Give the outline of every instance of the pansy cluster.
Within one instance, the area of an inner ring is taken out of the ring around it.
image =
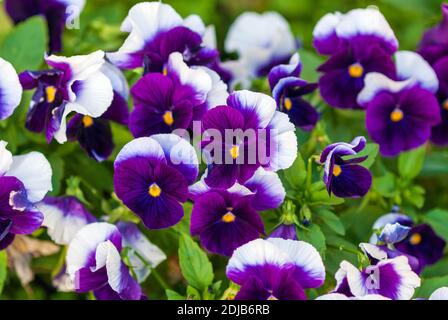
[[[17,108],[24,108],[22,128],[37,141],[43,140],[46,154],[25,149],[16,156],[11,156],[18,148],[0,139],[0,251],[6,250],[13,266],[20,242],[29,237],[49,238],[60,252],[59,264],[52,274],[52,284],[60,291],[88,293],[97,300],[145,300],[152,297],[146,279],[153,275],[169,298],[214,298],[250,300],[367,300],[407,300],[418,297],[426,269],[443,259],[446,242],[446,228],[435,227],[434,220],[446,220],[436,209],[424,217],[420,216],[422,187],[412,184],[423,164],[415,159],[429,140],[440,147],[448,146],[448,4],[442,5],[443,22],[425,32],[417,51],[399,51],[399,41],[386,19],[376,7],[326,14],[316,23],[312,45],[325,60],[317,69],[319,81],[303,80],[305,64],[298,51],[301,46],[285,18],[275,12],[241,14],[230,27],[224,44],[225,52],[219,52],[214,27],[206,25],[198,15],[183,17],[170,5],[159,2],[141,2],[131,8],[121,24],[122,45],[114,51],[61,56],[63,32],[68,20],[78,18],[86,3],[79,0],[7,0],[4,9],[16,25],[35,15],[45,17],[49,34],[48,53],[41,53],[45,68],[17,72],[14,65],[0,57],[0,122],[0,129],[7,128]],[[76,146],[59,146],[76,141],[90,162],[70,164],[66,172],[76,174],[77,166],[88,165],[87,175],[103,170],[112,177],[103,190],[96,190],[96,182],[69,177],[61,188],[61,166],[47,160],[65,156]],[[325,116],[361,114],[366,130],[331,142]],[[172,290],[155,268],[161,264],[182,273],[189,285],[185,296]],[[225,264],[226,283],[214,282],[209,257]],[[377,214],[361,236],[352,223],[369,210]],[[375,160],[377,152],[386,157],[398,157],[399,177],[387,171],[394,159]],[[448,299],[448,288],[439,286],[428,299]],[[165,247],[172,239],[179,240],[178,256]],[[326,247],[349,254],[326,259]],[[343,239],[349,226],[354,233],[355,245]],[[24,91],[30,91],[30,100],[24,99]]]

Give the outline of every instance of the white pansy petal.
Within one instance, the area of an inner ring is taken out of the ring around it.
[[[295,131],[295,126],[290,121],[288,116],[284,113],[276,111],[268,127],[271,129],[271,158],[268,167],[271,171],[276,171],[289,168],[294,162],[297,156],[298,147],[297,138]]]
[[[350,298],[349,298],[343,294],[337,293],[328,293],[330,294],[326,294],[318,297],[314,300],[350,300]]]
[[[122,97],[126,100],[128,98],[129,94],[129,87],[126,79],[122,71],[118,68],[112,64],[108,62],[104,63],[100,70],[110,81],[113,89],[115,91]]]
[[[258,168],[253,177],[246,181],[244,185],[249,189],[255,194],[253,201],[253,205],[256,210],[261,211],[278,208],[283,202],[286,196],[286,192],[278,175],[274,172],[266,170],[260,167]]]
[[[448,300],[448,287],[443,287],[434,291],[429,298],[429,300]]]
[[[183,22],[183,26],[188,28],[193,31],[201,35],[203,35],[206,29],[205,25],[201,17],[195,14],[192,14],[185,18]]]
[[[403,80],[414,79],[420,87],[424,88],[433,93],[437,92],[439,86],[439,82],[436,73],[426,60],[416,52],[408,51],[400,51],[395,54],[395,59],[397,74],[399,80]]]
[[[302,241],[288,240],[280,238],[269,238],[267,241],[271,242],[289,257],[291,261],[296,267],[295,278],[303,288],[316,288],[321,286],[325,280],[325,268],[321,257],[317,250],[310,244]]]
[[[261,129],[266,128],[271,121],[276,111],[276,104],[275,100],[271,97],[265,94],[251,91],[247,90],[234,91],[229,97],[228,102],[230,106],[240,111],[244,117],[247,122],[254,123],[256,127]]]
[[[35,203],[43,199],[47,192],[52,191],[52,169],[48,161],[43,154],[36,152],[32,152],[25,155],[15,156],[13,157],[13,161],[9,169],[6,173],[7,176],[14,176],[22,182],[27,192],[28,200],[33,203]]]
[[[362,243],[359,245],[363,252],[364,252],[371,257],[377,260],[382,260],[387,259],[388,256],[386,251],[376,245],[375,245],[368,243]]]
[[[206,108],[211,109],[217,106],[227,105],[225,104],[229,95],[228,90],[227,84],[223,82],[218,74],[214,71],[206,67],[196,67],[203,70],[208,74],[212,81],[212,85],[211,88],[207,94],[206,102],[208,107]]]
[[[20,103],[22,95],[23,90],[19,80],[19,78],[13,66],[8,62],[0,57],[0,120],[3,120],[11,116],[14,111]]]
[[[165,155],[163,150],[160,144],[155,140],[149,137],[142,137],[133,140],[125,145],[118,154],[115,161],[115,166],[119,165],[119,163],[133,157],[139,157],[137,156],[148,157],[152,157],[161,159],[165,159]]]
[[[0,139],[0,176],[4,175],[9,169],[11,167],[13,159],[12,155],[10,151],[6,149],[7,144],[8,143]]]

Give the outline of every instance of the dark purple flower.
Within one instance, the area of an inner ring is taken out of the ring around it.
[[[135,107],[130,116],[129,125],[131,131],[135,137],[149,136],[153,134],[164,133],[170,133],[177,129],[187,129],[191,127],[193,120],[199,120],[207,110],[225,102],[228,95],[226,85],[220,80],[218,75],[209,69],[198,67],[194,69],[188,67],[182,59],[182,55],[178,53],[172,53],[169,58],[164,74],[156,73],[150,73],[146,75],[135,84],[131,90]]]
[[[71,22],[67,19],[74,19],[78,17],[84,6],[86,0],[6,0],[5,5],[6,11],[16,24],[21,22],[33,16],[40,15],[44,16],[47,21],[49,36],[49,44],[50,52],[53,53],[62,51],[62,37],[66,22]]]
[[[448,53],[447,57],[439,59],[433,66],[439,80],[439,89],[436,96],[439,103],[441,116],[441,123],[437,125],[432,128],[431,137],[431,141],[436,144],[442,146],[448,145]]]
[[[234,250],[240,246],[252,240],[259,238],[261,234],[264,234],[264,225],[258,213],[252,206],[252,195],[243,195],[239,193],[234,193],[222,190],[212,190],[195,197],[195,203],[192,211],[190,231],[193,236],[198,235],[200,238],[202,246],[211,252],[221,254],[227,256],[231,256]]]
[[[5,119],[12,115],[15,109],[19,106],[22,96],[22,87],[20,83],[19,78],[13,66],[7,61],[1,58],[0,59],[0,121]]]
[[[366,118],[366,126],[371,138],[380,145],[380,152],[386,156],[397,156],[400,152],[410,150],[419,147],[429,140],[431,133],[431,128],[440,122],[440,112],[437,100],[432,92],[422,88],[412,77],[406,81],[396,82],[378,73],[372,73],[367,76],[366,81],[366,86],[360,94],[357,100],[367,109]]]
[[[19,156],[13,156],[6,148],[6,143],[0,140],[0,250],[5,249],[13,240],[16,234],[30,234],[38,229],[41,225],[44,218],[42,213],[38,209],[35,204],[43,199],[48,191],[52,190],[51,183],[52,170],[49,163],[42,154],[35,152]]]
[[[352,42],[346,49],[339,50],[330,57],[328,61],[321,65],[317,70],[323,73],[319,80],[319,86],[321,94],[324,99],[329,105],[339,108],[358,109],[362,107],[357,103],[357,97],[363,88],[366,74],[370,72],[378,72],[391,77],[395,75],[395,69],[391,54],[383,50],[379,44],[371,42],[369,38],[361,38]]]
[[[426,31],[420,43],[419,48],[419,52],[428,62],[432,64],[436,63],[439,59],[447,56],[448,54],[448,4],[444,2],[441,6],[442,12],[443,17],[441,22],[436,26]]]
[[[128,124],[129,113],[127,101],[129,91],[126,79],[121,71],[110,63],[105,63],[101,70],[109,79],[112,85],[114,94],[112,103],[103,115],[98,118],[93,118],[87,115],[77,114],[70,119],[67,128],[67,136],[69,140],[77,140],[81,146],[90,157],[100,162],[107,159],[112,153],[114,148],[110,121],[124,125]]]
[[[372,177],[370,171],[358,164],[364,161],[367,157],[353,157],[365,148],[366,142],[365,137],[356,137],[350,144],[346,143],[335,143],[328,146],[322,152],[319,163],[324,164],[324,171],[323,180],[326,185],[329,194],[333,193],[336,196],[344,198],[354,198],[363,197],[369,191],[372,181]],[[353,156],[349,159],[343,159],[347,156]]]
[[[40,202],[35,205],[44,216],[43,226],[47,228],[47,232],[53,241],[61,245],[68,245],[80,229],[84,226],[90,223],[96,222],[96,219],[77,198],[72,196],[54,197],[47,196]]]
[[[280,111],[286,113],[294,124],[306,131],[312,130],[316,124],[319,118],[319,114],[310,103],[303,99],[302,97],[313,92],[317,89],[317,84],[307,82],[299,78],[301,70],[301,62],[298,54],[296,52],[292,57],[288,64],[275,66],[270,72],[268,77],[273,97],[275,100]]]
[[[182,205],[188,199],[188,186],[194,182],[198,174],[198,160],[194,148],[185,140],[173,134],[161,134],[146,138],[138,138],[125,145],[116,158],[114,165],[114,185],[116,194],[123,202],[129,208],[141,218],[146,227],[153,229],[167,228],[176,224],[183,217],[184,213]]]
[[[66,132],[66,117],[73,112],[95,118],[101,116],[112,103],[113,93],[111,82],[100,69],[104,63],[104,52],[98,51],[85,56],[63,57],[54,56],[46,57],[46,62],[52,69],[44,71],[26,71],[20,74],[20,82],[25,90],[36,89],[31,102],[26,121],[26,127],[32,132],[45,132],[48,143],[54,138],[60,143],[64,143],[67,139]]]
[[[337,283],[335,290],[332,292],[343,294],[349,297],[361,297],[374,294],[389,298],[393,300],[408,300],[412,298],[416,288],[420,286],[420,279],[416,273],[412,271],[407,258],[404,256],[399,256],[391,259],[380,260],[374,265],[364,268],[360,270],[345,260],[341,262],[340,267],[335,276]]]
[[[304,289],[309,288],[319,288],[325,281],[325,268],[319,254],[315,248],[306,242],[281,239],[277,238],[270,238],[266,240],[260,239],[254,240],[235,250],[227,266],[226,273],[228,278],[242,287],[234,299],[241,300],[306,300]]]
[[[102,300],[140,300],[142,297],[142,291],[137,281],[132,277],[129,269],[124,263],[120,255],[122,251],[122,237],[116,226],[106,223],[92,223],[82,228],[71,242],[68,249],[66,261],[67,263],[67,271],[74,284],[76,292],[87,292],[92,291],[97,299]]]
[[[227,100],[227,106],[220,106],[208,111],[202,119],[203,139],[202,143],[203,151],[206,156],[208,167],[205,183],[213,188],[229,188],[237,182],[243,184],[254,175],[255,171],[261,167],[274,171],[290,167],[297,155],[297,140],[294,128],[286,114],[276,111],[276,102],[269,96],[259,93],[243,90],[232,93]]]
[[[409,233],[407,238],[395,245],[397,249],[418,259],[421,268],[435,263],[443,257],[446,242],[436,234],[430,226],[426,224],[422,224],[413,227]]]

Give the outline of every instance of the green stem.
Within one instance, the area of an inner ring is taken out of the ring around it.
[[[155,268],[153,268],[151,264],[142,256],[136,251],[134,251],[137,256],[144,264],[144,265],[150,269],[151,273],[157,281],[161,287],[165,290],[167,290],[171,288],[169,286],[162,277]]]

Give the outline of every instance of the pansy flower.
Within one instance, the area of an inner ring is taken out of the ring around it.
[[[433,66],[438,78],[439,82],[439,89],[437,92],[436,96],[439,103],[439,108],[441,116],[441,123],[433,127],[431,133],[431,141],[435,144],[442,146],[448,146],[448,54],[447,57],[442,58],[437,61]]]
[[[242,246],[235,251],[230,259],[226,269],[227,277],[232,281],[242,286],[234,299],[240,300],[306,300],[304,289],[310,288],[319,288],[325,281],[325,268],[318,252],[312,245],[302,241],[287,240],[276,238],[270,238],[266,240],[260,239],[254,240]]]
[[[159,248],[148,240],[145,235],[141,232],[135,224],[128,222],[121,221],[116,225],[122,236],[123,243],[123,247],[130,249],[127,254],[135,275],[139,283],[143,283],[150,274],[151,270],[155,268],[167,258],[164,252]]]
[[[287,115],[276,110],[275,100],[264,94],[243,90],[233,92],[227,100],[227,105],[217,107],[207,112],[202,119],[203,138],[202,145],[208,168],[205,183],[211,187],[227,189],[236,183],[243,184],[254,175],[255,171],[261,167],[274,172],[291,166],[297,155],[297,139],[294,126],[289,120]]]
[[[357,137],[350,143],[335,143],[328,146],[323,150],[320,159],[320,163],[324,165],[324,171],[323,180],[326,185],[329,194],[333,193],[336,196],[344,198],[354,198],[363,197],[369,190],[372,183],[372,176],[369,170],[360,165],[367,157],[354,157],[366,147],[366,139],[363,137]],[[351,155],[350,159],[343,158]]]
[[[133,6],[121,26],[121,30],[130,34],[117,52],[108,53],[108,59],[117,66],[121,68],[132,69],[141,67],[145,67],[148,72],[162,72],[170,54],[174,52],[180,52],[190,65],[207,65],[216,61],[219,56],[219,52],[212,48],[207,48],[203,46],[203,37],[206,31],[201,20],[198,24],[199,17],[194,16],[194,19],[188,18],[184,20],[170,5],[157,2],[143,2]]]
[[[85,4],[85,0],[6,0],[5,5],[6,11],[16,24],[21,22],[33,16],[40,15],[44,16],[47,21],[49,36],[49,47],[51,53],[62,51],[62,40],[63,32],[67,22],[72,22],[67,19],[75,19],[79,16]]]
[[[114,165],[114,182],[115,192],[125,205],[140,217],[145,226],[151,229],[167,228],[176,224],[184,215],[182,204],[188,200],[188,186],[194,183],[198,174],[198,160],[194,148],[185,140],[174,134],[161,134],[150,137],[138,138],[126,144],[117,156]]]
[[[35,205],[44,216],[43,226],[47,228],[47,233],[54,242],[60,245],[68,245],[81,228],[90,223],[96,222],[96,219],[77,198],[72,196],[54,197],[47,196],[40,202]]]
[[[367,300],[392,300],[388,298],[378,294],[368,294],[363,296],[357,297],[349,297],[343,294],[339,293],[330,293],[319,296],[315,300]]]
[[[5,249],[14,239],[15,235],[24,234],[30,234],[38,229],[41,225],[43,221],[43,215],[38,209],[35,204],[43,199],[48,191],[52,190],[51,178],[52,176],[52,170],[50,164],[42,154],[37,152],[32,152],[24,155],[14,156],[6,149],[6,142],[0,140],[0,250]]]
[[[433,292],[429,298],[429,300],[448,300],[448,287],[441,287]]]
[[[257,238],[264,233],[264,226],[258,212],[266,210],[278,208],[284,200],[286,193],[277,174],[259,168],[251,179],[246,182],[244,186],[237,184],[226,190],[209,188],[202,180],[190,187],[190,194],[193,198],[194,202],[191,219],[191,235],[200,235],[201,245],[211,252],[230,256],[235,249],[244,244]]]
[[[98,161],[102,161],[107,159],[112,154],[114,147],[110,121],[123,125],[128,125],[129,113],[127,101],[128,100],[129,90],[126,79],[121,71],[110,63],[106,62],[100,69],[110,80],[113,88],[113,101],[106,111],[99,118],[93,118],[88,115],[76,114],[70,120],[67,126],[67,136],[69,140],[77,140],[81,146],[90,157]]]
[[[281,223],[273,230],[269,237],[272,238],[278,238],[294,240],[298,240],[296,226],[295,224],[291,224]]]
[[[69,245],[66,259],[67,271],[74,284],[76,292],[87,292],[92,291],[98,300],[140,300],[142,297],[142,291],[138,283],[131,275],[129,268],[124,263],[120,255],[123,247],[122,242],[122,237],[116,226],[106,223],[92,223],[83,227],[76,235]]]
[[[328,104],[334,107],[356,109],[360,108],[356,100],[357,95],[363,88],[365,75],[370,72],[378,72],[392,77],[394,73],[394,66],[391,55],[398,49],[398,42],[390,26],[380,11],[374,8],[356,9],[344,14],[338,12],[325,15],[317,24],[313,32],[313,44],[319,53],[331,56],[327,61],[317,69],[323,73],[319,81],[319,86],[322,96]]]
[[[20,82],[25,90],[36,89],[31,101],[25,126],[32,132],[45,132],[48,143],[54,138],[60,143],[67,142],[66,129],[66,117],[73,112],[93,118],[101,116],[111,104],[113,99],[113,89],[110,81],[101,69],[104,63],[104,52],[98,51],[91,54],[82,56],[64,57],[53,55],[45,58],[46,62],[52,69],[43,71],[26,71],[20,74]]]
[[[281,64],[272,68],[268,76],[269,83],[271,88],[273,97],[275,100],[280,111],[287,113],[292,123],[304,130],[309,131],[313,129],[319,119],[319,115],[315,108],[307,101],[302,98],[305,95],[312,93],[317,89],[318,85],[314,83],[310,83],[300,78],[300,75],[302,67],[299,55],[297,52],[291,58],[288,64]]]
[[[140,137],[163,133],[170,133],[177,129],[190,129],[193,120],[200,120],[202,116],[207,110],[224,103],[228,95],[226,86],[215,72],[204,67],[191,68],[186,65],[180,53],[171,53],[164,74],[158,73],[149,73],[139,80],[131,89],[135,107],[130,116],[129,127],[135,137]]]
[[[235,81],[241,82],[245,88],[250,84],[250,80],[257,77],[266,76],[273,67],[279,64],[286,63],[298,48],[297,42],[292,33],[289,25],[285,18],[276,12],[268,12],[261,14],[253,12],[245,12],[238,17],[230,27],[225,40],[225,48],[227,52],[237,52],[239,57],[235,64],[224,63],[225,67],[230,67],[230,71],[234,73]]]
[[[395,81],[379,73],[373,73],[366,75],[365,86],[358,96],[358,103],[366,108],[366,126],[371,138],[380,145],[380,152],[386,156],[396,156],[401,152],[410,150],[419,147],[429,140],[431,133],[431,128],[439,123],[441,119],[437,100],[434,95],[438,87],[438,80],[432,68],[417,54],[409,52],[401,52],[396,55],[397,77],[399,81]]]
[[[415,225],[412,219],[405,215],[397,212],[398,208],[394,208],[393,212],[382,216],[374,223],[373,228],[375,230],[382,230],[385,226],[398,223],[402,226],[411,227],[405,238],[400,241],[395,242],[394,245],[395,250],[407,256],[411,256],[418,260],[418,268],[416,268],[417,272],[420,272],[425,266],[434,264],[442,258],[446,242],[436,234],[432,228],[428,224]],[[370,243],[377,244],[381,241],[375,233],[370,239]]]
[[[0,59],[0,120],[3,120],[11,116],[14,111],[20,103],[22,95],[22,87],[20,83],[19,78],[13,66],[7,61],[1,58]]]
[[[379,295],[394,300],[410,300],[415,292],[415,288],[419,287],[421,282],[419,276],[411,270],[408,260],[405,256],[399,256],[391,259],[380,260],[375,264],[360,270],[347,261],[342,261],[340,267],[335,276],[337,284],[334,293],[342,294],[348,297],[361,297],[374,294]]]
[[[432,65],[437,62],[441,58],[448,56],[448,39],[447,35],[448,29],[448,4],[443,2],[441,6],[442,14],[442,21],[437,25],[430,29],[426,31],[420,43],[418,52]]]

